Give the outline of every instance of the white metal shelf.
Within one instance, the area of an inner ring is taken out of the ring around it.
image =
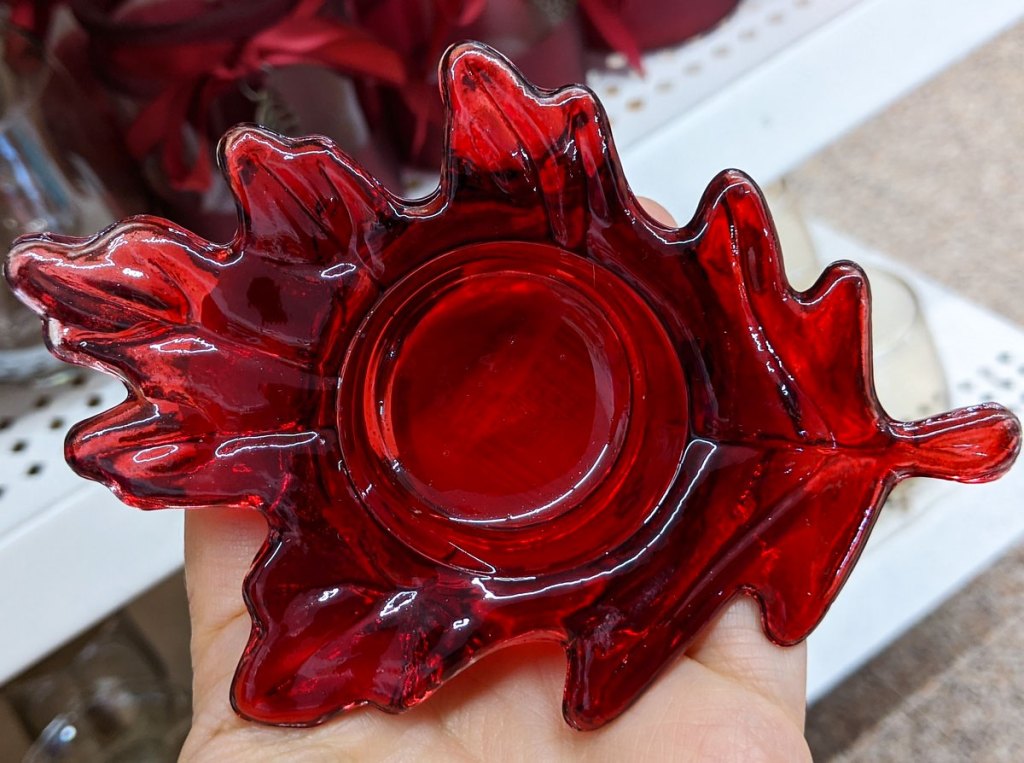
[[[618,53],[607,56],[608,69],[591,71],[587,81],[609,112],[617,145],[622,149],[645,141],[658,129],[669,126],[696,107],[804,37],[832,21],[857,4],[860,0],[744,0],[733,13],[709,33],[675,48],[668,48],[645,55],[643,75],[630,69],[624,56]]]
[[[821,147],[1024,15],[1021,0],[964,3],[959,0],[746,0],[735,15],[706,36],[675,49],[646,56],[646,79],[621,70],[593,75],[590,83],[607,104],[629,179],[638,193],[658,199],[681,220],[689,217],[707,180],[724,166],[739,166],[767,184]],[[0,677],[3,681],[175,569],[181,562],[181,511],[142,513],[122,506],[104,489],[76,478],[62,461],[62,440],[67,426],[122,399],[121,384],[85,373],[81,385],[57,390],[0,390],[0,581],[0,613]],[[872,570],[866,557],[859,570]]]
[[[181,565],[182,512],[138,512],[121,505],[107,489],[76,476],[63,460],[63,439],[70,425],[119,403],[126,396],[121,383],[84,370],[66,387],[43,388],[0,386],[0,581],[0,611],[4,620],[0,630],[0,684],[82,630],[130,600]]]

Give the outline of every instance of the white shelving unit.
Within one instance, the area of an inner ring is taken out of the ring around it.
[[[988,0],[979,4],[956,0],[746,0],[735,15],[710,34],[678,48],[648,55],[645,79],[621,68],[592,75],[590,82],[609,110],[628,177],[637,193],[658,199],[682,221],[689,217],[706,182],[722,167],[739,166],[764,183],[773,181],[832,140],[1024,16],[1023,0]],[[143,513],[123,507],[106,491],[73,475],[62,460],[62,439],[69,425],[124,398],[119,383],[84,372],[78,384],[51,390],[0,390],[0,581],[0,683],[176,569],[181,563],[182,513],[177,511]],[[881,578],[899,580],[914,543],[929,542],[948,512],[942,499],[913,522],[887,532],[877,551],[866,555],[838,604],[812,643],[812,691],[819,693],[939,602],[1018,534],[998,512],[991,533],[999,536],[959,543],[963,563],[933,586],[910,586],[899,617],[872,607],[872,587]],[[990,323],[998,320],[944,293],[945,307]],[[1024,342],[1002,323],[1009,351],[1024,362]],[[949,372],[956,379],[976,373],[951,352]],[[972,491],[972,500],[987,507],[1007,499],[998,487],[985,498]],[[842,634],[848,622],[857,624],[857,643],[846,646]],[[960,331],[947,338],[976,348],[975,338]],[[854,248],[825,233],[827,246]],[[983,362],[998,370],[998,354]]]

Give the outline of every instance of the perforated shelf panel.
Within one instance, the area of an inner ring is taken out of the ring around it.
[[[74,371],[68,386],[40,387],[0,386],[0,451],[3,467],[0,471],[0,537],[7,536],[23,523],[39,516],[42,511],[82,489],[82,480],[71,472],[63,460],[63,441],[70,425],[115,404],[125,397],[123,387],[107,377],[85,371]]]
[[[67,429],[74,423],[118,403],[126,397],[122,384],[92,372],[75,372],[71,384],[52,388],[19,388],[0,385],[0,582],[0,613],[0,683],[166,576],[181,564],[182,512],[137,512],[122,505],[103,487],[80,479],[63,461],[63,442]]]
[[[645,79],[620,67],[591,76],[590,82],[608,106],[629,180],[638,193],[661,200],[678,219],[687,219],[708,179],[724,166],[741,166],[763,183],[771,182],[825,144],[1024,15],[1024,5],[1017,0],[964,3],[959,0],[746,0],[735,15],[708,35],[673,50],[653,53],[645,59]],[[46,390],[0,389],[0,581],[0,613],[0,683],[175,569],[181,562],[182,512],[139,512],[122,507],[106,490],[75,477],[63,462],[62,440],[68,425],[124,398],[122,385],[93,374],[83,374],[77,384]],[[976,370],[987,367],[997,383],[1002,380],[1004,347],[983,347],[970,336],[961,336],[961,343],[972,346],[972,366],[957,366],[957,384],[987,381]],[[993,385],[997,398],[1007,403],[1020,390]],[[828,678],[847,668],[841,660],[814,674]],[[955,385],[961,398],[990,391],[984,384],[968,392]],[[973,309],[951,296],[953,309]],[[914,510],[900,520],[914,527]],[[903,537],[903,531],[877,537]]]

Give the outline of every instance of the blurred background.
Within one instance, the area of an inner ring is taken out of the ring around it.
[[[691,217],[702,188],[720,168],[739,166],[765,186],[783,245],[787,274],[796,287],[808,287],[826,263],[843,257],[863,263],[872,280],[878,395],[889,414],[906,419],[989,399],[1024,411],[1024,189],[1024,1],[967,4],[951,0],[508,0],[382,0],[136,0],[132,2],[5,2],[0,69],[0,239],[45,230],[87,235],[134,211],[157,211],[219,241],[232,236],[234,206],[213,163],[217,138],[230,124],[253,121],[292,135],[325,133],[397,192],[419,197],[434,188],[441,151],[441,116],[434,71],[449,42],[478,38],[502,50],[543,87],[586,80],[605,104],[632,189],[665,205],[681,222]],[[172,760],[188,727],[190,673],[179,512],[140,513],[121,506],[104,489],[74,477],[63,463],[62,442],[68,426],[124,398],[119,383],[49,359],[36,320],[0,287],[0,760]],[[1024,478],[1019,467],[997,484],[970,486],[909,482],[893,495],[850,582],[810,644],[808,736],[817,761],[1024,760],[1024,667],[1018,657],[1024,650]]]

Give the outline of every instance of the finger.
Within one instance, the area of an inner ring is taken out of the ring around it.
[[[211,507],[185,511],[185,572],[192,628],[192,649],[197,705],[202,698],[219,691],[221,700],[228,695],[226,687],[249,634],[250,622],[242,595],[242,582],[267,535],[266,522],[261,515],[250,509],[228,509]]]
[[[760,609],[756,601],[748,596],[739,596],[712,622],[687,653],[690,657],[713,671],[757,692],[776,704],[803,729],[806,701],[806,647],[804,643],[789,647],[781,647],[771,642],[764,634]]]
[[[639,197],[639,201],[644,210],[655,220],[663,225],[674,226],[677,224],[673,217],[666,208],[657,202],[645,197]]]

